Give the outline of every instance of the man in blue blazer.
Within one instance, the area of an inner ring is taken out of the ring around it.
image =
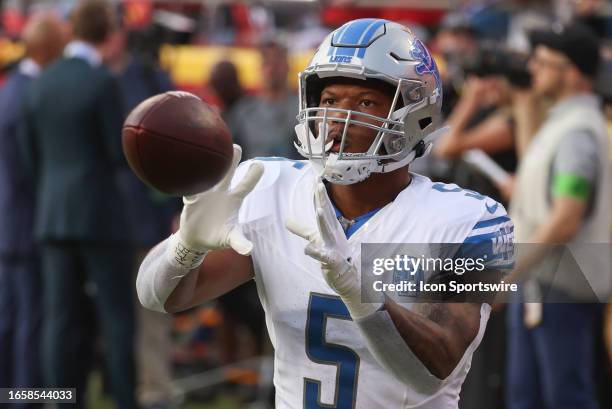
[[[45,71],[29,88],[26,96],[22,138],[28,164],[36,179],[36,199],[35,235],[41,244],[44,289],[45,319],[43,334],[43,361],[45,382],[51,387],[77,387],[77,408],[86,408],[87,375],[91,365],[92,342],[88,328],[97,319],[104,339],[106,364],[109,374],[111,391],[119,409],[135,409],[134,320],[132,257],[127,236],[125,207],[115,179],[117,168],[124,163],[121,145],[122,110],[117,82],[102,64],[101,49],[114,28],[115,17],[110,4],[97,0],[79,2],[72,15],[73,39],[64,49],[64,57]],[[97,318],[91,315],[92,300]]]
[[[24,168],[19,152],[17,131],[22,112],[22,101],[26,88],[33,78],[37,77],[42,69],[60,56],[65,43],[62,23],[53,16],[45,15],[33,19],[24,30],[23,39],[26,49],[25,57],[10,75],[0,92],[0,388],[33,387],[43,386],[40,374],[40,329],[42,322],[40,273],[38,252],[33,235],[33,225],[35,198],[33,182]],[[43,405],[18,404],[8,407],[21,408],[35,408]]]

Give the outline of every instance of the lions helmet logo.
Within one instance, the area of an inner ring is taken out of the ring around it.
[[[436,86],[441,85],[441,80],[439,72],[436,65],[435,61],[429,53],[422,42],[417,39],[412,43],[411,57],[421,62],[415,67],[416,74],[420,75],[429,74],[433,74],[436,80]]]

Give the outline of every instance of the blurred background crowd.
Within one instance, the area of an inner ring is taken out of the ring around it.
[[[0,387],[78,387],[77,408],[200,408],[273,407],[271,350],[254,284],[245,285],[209,304],[172,317],[144,310],[136,302],[134,284],[137,267],[148,250],[174,230],[181,202],[145,187],[128,169],[121,152],[121,124],[133,107],[150,96],[176,88],[193,92],[218,108],[248,158],[271,155],[298,158],[292,143],[298,108],[297,75],[327,33],[350,20],[363,17],[385,18],[408,24],[435,55],[444,85],[443,115],[451,130],[439,138],[431,155],[415,162],[410,169],[439,181],[452,182],[495,198],[528,222],[531,210],[542,222],[524,239],[563,244],[581,236],[610,240],[610,141],[612,126],[612,3],[601,0],[371,0],[153,1],[0,0]],[[577,304],[564,306],[509,304],[495,311],[462,391],[461,409],[612,408],[612,315],[606,305]],[[604,281],[612,276],[612,271],[601,271]],[[539,206],[549,213],[537,214]]]

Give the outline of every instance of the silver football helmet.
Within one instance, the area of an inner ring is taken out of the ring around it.
[[[316,52],[310,64],[299,76],[300,106],[295,145],[301,155],[309,159],[322,176],[330,182],[340,184],[353,184],[364,180],[373,172],[386,173],[407,165],[417,157],[422,156],[430,150],[432,144],[425,138],[439,128],[442,97],[442,86],[439,73],[434,60],[424,45],[408,28],[397,23],[381,19],[359,19],[347,23],[327,36]],[[331,77],[346,77],[365,80],[374,79],[391,84],[395,90],[391,110],[386,118],[379,117],[351,110],[318,107],[322,83]],[[343,152],[349,126],[364,126],[378,131],[374,140],[367,152],[353,153]],[[344,124],[339,152],[329,152],[334,142],[328,136],[329,124],[336,121]],[[367,118],[373,120],[381,125],[374,125],[363,120]]]

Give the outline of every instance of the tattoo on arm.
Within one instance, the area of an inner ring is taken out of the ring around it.
[[[449,322],[450,311],[446,308],[446,304],[436,303],[418,303],[414,305],[413,311],[430,320],[440,325]]]
[[[457,303],[415,303],[409,311],[391,301],[387,301],[386,307],[398,331],[408,346],[433,374],[442,379],[449,375],[459,362],[464,353],[478,332],[480,323],[479,304]]]
[[[463,344],[466,348],[470,344],[478,330],[480,322],[479,309],[479,304],[457,303],[418,303],[413,306],[412,311],[426,318],[444,328],[448,333],[453,335],[454,340],[459,344]]]

